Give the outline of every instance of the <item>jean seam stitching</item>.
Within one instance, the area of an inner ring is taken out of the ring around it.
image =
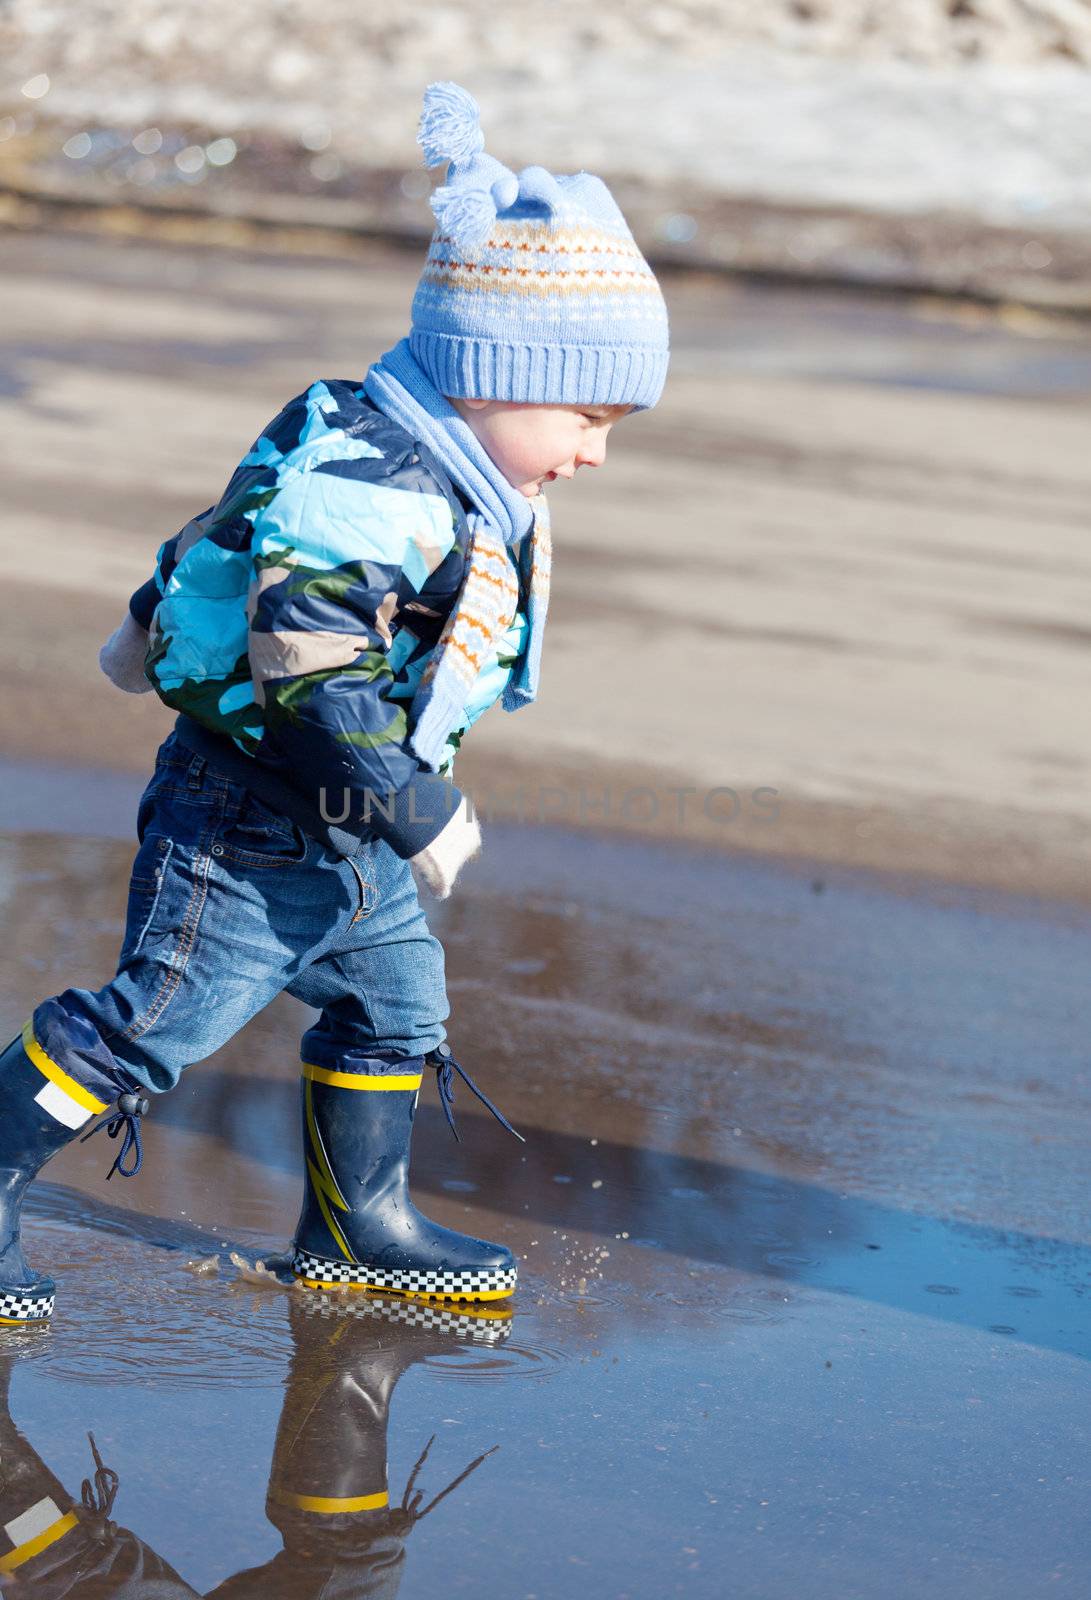
[[[220,803],[210,824],[201,835],[196,860],[196,878],[184,915],[177,943],[171,957],[171,966],[156,993],[145,1009],[120,1035],[125,1041],[133,1042],[147,1032],[165,1011],[180,987],[195,940],[200,917],[207,895],[207,886],[211,860],[210,844],[218,827],[223,808],[221,795]]]
[[[350,920],[354,922],[365,920],[372,915],[378,904],[377,897],[371,905],[367,903],[368,894],[375,895],[375,885],[368,879],[364,875],[351,858],[345,857],[356,878],[360,892],[360,905],[357,911]]]
[[[132,951],[132,959],[136,957],[142,949],[161,897],[166,875],[166,868],[173,852],[174,841],[170,838],[167,850],[159,853],[159,869],[154,884],[151,904]]]

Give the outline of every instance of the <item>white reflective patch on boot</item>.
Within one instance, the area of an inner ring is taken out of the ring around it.
[[[18,1547],[36,1538],[60,1519],[62,1514],[54,1501],[48,1497],[43,1499],[5,1525],[4,1530],[12,1545]]]
[[[71,1129],[78,1129],[95,1114],[71,1098],[58,1084],[48,1080],[35,1098],[35,1102],[43,1108],[54,1120]]]

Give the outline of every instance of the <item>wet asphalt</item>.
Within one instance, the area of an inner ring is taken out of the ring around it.
[[[520,1600],[660,1597],[1084,1597],[1089,1591],[1087,1116],[1091,915],[1044,900],[550,829],[492,826],[487,850],[431,919],[447,948],[452,1038],[460,1058],[528,1139],[525,1148],[460,1099],[458,1146],[425,1087],[415,1138],[415,1198],[440,1221],[510,1242],[522,1268],[511,1320],[410,1327],[404,1306],[356,1301],[355,1310],[252,1282],[231,1263],[289,1238],[299,1198],[297,1043],[312,1014],[284,996],[152,1109],[141,1176],[105,1187],[102,1141],[69,1147],[36,1186],[27,1231],[33,1258],[56,1269],[59,1311],[51,1329],[0,1337],[19,1445],[76,1498],[93,1465],[87,1432],[120,1481],[110,1518],[130,1531],[144,1568],[166,1561],[187,1593],[249,1595],[491,1593]],[[138,779],[91,773],[69,786],[64,832],[33,831],[36,794],[50,773],[7,765],[1,883],[9,938],[0,994],[12,1032],[37,999],[68,984],[106,981],[120,940]],[[325,1494],[368,1493],[385,1480],[395,1506],[430,1436],[417,1511],[491,1450],[427,1515],[382,1526],[299,1526],[282,1508],[286,1484]]]

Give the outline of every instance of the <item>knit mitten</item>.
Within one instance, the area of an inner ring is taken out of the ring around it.
[[[102,647],[99,653],[99,665],[106,676],[120,689],[129,693],[139,694],[151,691],[153,686],[144,675],[144,664],[148,643],[148,634],[127,611],[124,620]]]
[[[459,869],[480,850],[482,842],[480,827],[476,819],[471,813],[467,797],[463,796],[458,808],[441,831],[424,850],[410,858],[410,866],[418,884],[427,887],[436,899],[445,899],[451,894]]]

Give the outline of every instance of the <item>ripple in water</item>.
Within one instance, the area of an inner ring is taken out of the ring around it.
[[[454,1348],[450,1351],[426,1356],[422,1364],[434,1377],[447,1381],[451,1379],[476,1382],[504,1381],[513,1378],[542,1381],[549,1378],[571,1358],[565,1352],[545,1345],[530,1345],[512,1337],[499,1348]]]
[[[157,1383],[172,1387],[219,1389],[228,1380],[234,1388],[279,1386],[292,1349],[285,1296],[232,1282],[221,1272],[200,1277],[185,1269],[185,1255],[158,1256],[135,1242],[115,1237],[102,1241],[100,1247],[71,1260],[72,1235],[66,1228],[39,1224],[35,1229],[34,1260],[52,1263],[58,1283],[56,1315],[44,1336],[31,1345],[20,1343],[28,1358],[42,1361],[57,1378],[84,1384],[127,1382],[139,1366],[154,1366]]]
[[[768,1251],[764,1257],[766,1264],[774,1267],[797,1268],[813,1267],[819,1265],[818,1258],[811,1257],[800,1252],[785,1249]]]
[[[63,1222],[39,1221],[34,1224],[33,1259],[51,1265],[58,1282],[57,1314],[48,1326],[0,1332],[0,1349],[17,1348],[22,1358],[39,1361],[59,1380],[80,1384],[131,1382],[135,1371],[154,1369],[157,1387],[209,1390],[280,1387],[294,1348],[288,1309],[295,1290],[238,1278],[229,1264],[229,1246],[220,1251],[218,1268],[206,1253],[212,1236],[193,1235],[202,1249],[148,1250],[144,1239],[125,1237],[120,1228],[96,1236]],[[493,1381],[515,1377],[542,1380],[568,1359],[560,1349],[510,1339],[507,1325],[502,1340],[452,1344],[450,1351],[427,1356],[423,1364],[443,1380]],[[320,1296],[330,1311],[383,1314],[379,1304],[335,1305],[331,1296]],[[425,1303],[406,1301],[395,1306],[391,1320],[413,1320],[407,1313]]]

